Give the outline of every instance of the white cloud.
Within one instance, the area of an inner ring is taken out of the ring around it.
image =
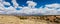
[[[1,3],[3,0],[0,0]]]
[[[10,3],[9,2],[5,2],[4,0],[3,4],[6,5],[10,6]]]
[[[16,9],[19,5],[16,1],[17,0],[12,0],[13,5]]]
[[[58,15],[59,14],[58,11],[60,11],[60,10],[56,8],[60,8],[60,4],[54,3],[52,4],[45,5],[46,12],[45,15]],[[57,9],[57,10],[56,11],[56,9]]]
[[[49,4],[44,6],[48,7],[55,8],[55,9],[60,7],[60,4],[56,3],[52,3],[54,4]]]
[[[4,5],[2,1],[3,0],[0,0],[0,10],[5,10]]]
[[[44,15],[59,15],[60,13],[60,9],[57,10],[55,9],[60,8],[60,4],[56,3],[50,4],[45,5],[44,9],[43,7],[41,7],[38,9],[34,7],[38,4],[37,3],[32,1],[29,1],[25,2],[29,5],[27,7],[25,6],[23,7],[19,6],[19,4],[15,1],[17,0],[12,0],[12,2],[14,6],[14,7],[9,5],[11,4],[8,2],[2,2],[1,0],[0,5],[0,13],[3,14],[3,13],[6,14],[12,14],[25,15],[41,15],[39,14]],[[9,7],[8,8],[4,7],[4,5],[8,5]],[[16,8],[21,8],[21,10],[16,10]],[[3,10],[3,11],[2,12],[2,10]]]
[[[8,2],[3,1],[5,0],[0,0],[0,13],[2,14],[6,13],[5,14],[8,12],[5,12],[11,10],[12,11],[12,9],[10,8],[13,8],[9,5],[11,4]],[[10,7],[7,7],[11,9],[7,10],[5,6],[3,5],[7,5],[10,6]]]
[[[27,1],[28,7],[34,8],[34,7],[38,4],[32,1]]]
[[[11,6],[7,8],[4,8],[9,11],[13,11],[17,10],[13,7]]]

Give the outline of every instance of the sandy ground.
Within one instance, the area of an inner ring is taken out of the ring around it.
[[[43,19],[45,18],[41,17],[36,16],[38,17],[32,16],[25,17],[27,16],[24,17],[18,16],[6,15],[0,15],[0,24],[58,24],[60,23],[50,22],[47,20],[47,21]],[[52,19],[56,19],[54,17],[53,16]],[[51,18],[51,17],[47,17],[50,18]],[[46,17],[45,19],[47,19]],[[57,15],[57,17],[58,17],[58,16]],[[60,18],[60,17],[59,16],[59,18]],[[50,19],[50,20],[51,20],[51,19]]]
[[[20,19],[14,16],[9,16],[3,15],[5,16],[1,15],[0,16],[0,24],[20,24]]]

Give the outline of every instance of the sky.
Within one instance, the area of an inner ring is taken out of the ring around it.
[[[0,0],[0,14],[6,14],[17,15],[15,14],[20,15],[60,15],[60,0]]]

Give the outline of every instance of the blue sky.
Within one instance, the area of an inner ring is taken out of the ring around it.
[[[9,14],[16,15],[14,14],[21,15],[60,15],[60,0],[32,0],[34,1],[30,0],[0,0],[0,13],[3,14]]]
[[[47,4],[58,3],[60,3],[60,0],[33,0],[33,1],[37,3],[36,7],[39,8],[37,7],[43,6]],[[26,2],[30,0],[16,0],[19,5],[21,6],[25,5],[23,6],[27,6]],[[4,0],[11,3],[11,5],[13,5],[11,1],[13,0]],[[32,0],[31,0],[31,1],[32,1]]]

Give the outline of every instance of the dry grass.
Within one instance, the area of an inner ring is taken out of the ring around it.
[[[60,24],[60,16],[19,16],[7,15],[0,15],[0,24]]]

